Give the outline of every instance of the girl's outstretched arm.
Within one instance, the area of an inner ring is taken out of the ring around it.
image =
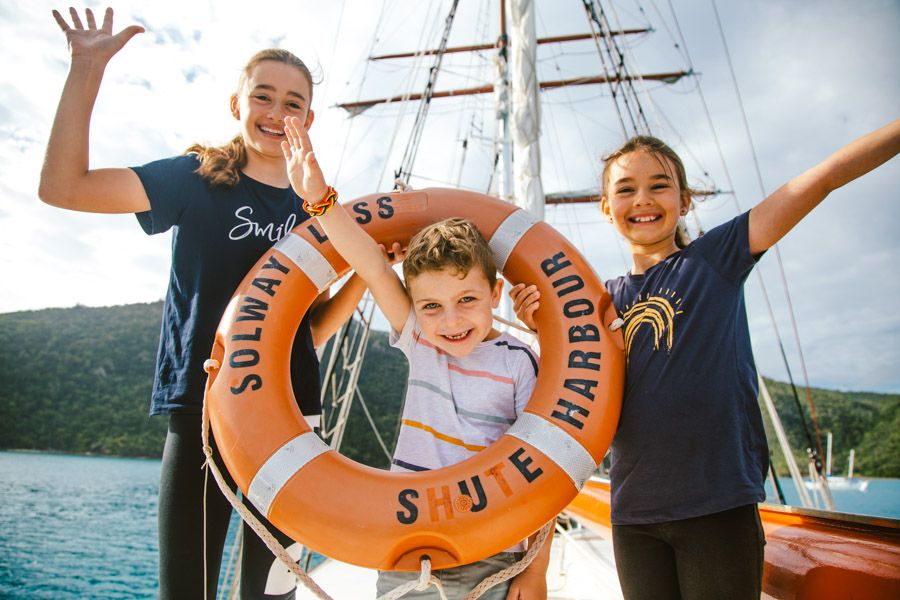
[[[87,8],[85,12],[87,28],[83,24],[75,8],[70,9],[72,26],[54,9],[53,16],[66,36],[71,53],[71,64],[52,127],[40,179],[39,196],[46,203],[63,208],[92,212],[109,213],[143,212],[150,209],[149,201],[139,178],[132,170],[124,168],[89,170],[89,131],[91,115],[106,65],[113,56],[136,34],[145,31],[141,26],[130,26],[116,34],[112,34],[113,10],[107,7],[101,27],[97,28],[93,12]]]
[[[367,285],[392,328],[396,331],[401,331],[408,317],[411,303],[400,279],[376,242],[362,229],[340,204],[336,204],[326,214],[316,217],[335,248]],[[295,117],[286,117],[285,122],[285,140],[282,145],[291,184],[297,194],[312,204],[324,198],[327,189],[321,169],[315,157],[309,136],[301,121]]]
[[[750,253],[756,254],[768,249],[781,239],[831,192],[883,164],[900,152],[900,118],[887,125],[848,144],[811,169],[791,180],[750,210],[749,227]]]

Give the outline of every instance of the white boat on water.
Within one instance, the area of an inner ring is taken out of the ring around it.
[[[867,492],[870,480],[863,478],[854,477],[855,449],[850,449],[848,457],[847,476],[837,476],[831,474],[833,434],[830,431],[827,435],[826,466],[825,482],[830,490],[851,491]],[[818,481],[807,481],[804,482],[807,489],[814,490],[821,490],[822,484]]]
[[[869,480],[861,478],[837,476],[830,476],[827,480],[828,485],[831,490],[852,490],[862,492],[866,492],[869,484]],[[807,482],[811,487],[815,485],[814,483]]]

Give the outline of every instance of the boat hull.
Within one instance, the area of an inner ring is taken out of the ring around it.
[[[765,597],[781,600],[803,600],[839,598],[900,598],[900,520],[855,515],[777,505],[761,504],[759,508],[766,539],[763,590]],[[589,528],[609,537],[611,533],[609,483],[601,480],[590,480],[564,512]]]

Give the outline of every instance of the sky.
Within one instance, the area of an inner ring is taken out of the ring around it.
[[[621,0],[603,6],[624,27],[653,25],[653,33],[634,37],[625,60],[640,73],[692,69],[697,75],[670,86],[647,83],[643,105],[654,132],[683,154],[692,185],[724,191],[697,205],[691,226],[707,229],[734,216],[849,141],[897,118],[900,105],[900,4],[893,0],[795,2],[786,0],[638,2]],[[372,54],[435,47],[449,6],[449,0],[240,2],[116,2],[115,31],[135,22],[147,28],[109,63],[91,127],[91,167],[127,167],[180,153],[193,142],[220,144],[238,132],[227,105],[243,64],[259,48],[288,47],[311,65],[317,81],[313,105],[317,115],[311,134],[326,175],[347,199],[390,189],[391,172],[399,163],[415,108],[379,107],[350,120],[336,103],[422,89],[429,60],[365,61]],[[746,287],[757,367],[768,377],[787,380],[779,338],[795,381],[834,389],[900,392],[900,279],[896,265],[900,256],[900,158],[834,193],[763,259]],[[64,6],[40,0],[16,0],[0,4],[0,34],[5,74],[0,91],[0,312],[151,302],[163,298],[168,275],[170,236],[145,236],[132,215],[83,215],[46,206],[37,199],[38,177],[49,131],[68,65],[68,50],[50,11]],[[622,136],[608,91],[596,85],[542,93],[543,180],[545,191],[596,190],[601,157],[620,144]],[[460,185],[486,191],[490,179],[491,95],[433,103],[412,179],[413,187]],[[623,273],[629,266],[623,241],[600,220],[595,206],[547,206],[546,219],[577,243],[603,279]],[[541,45],[537,64],[542,80],[593,74],[601,67],[592,43]],[[496,0],[461,1],[449,45],[493,42],[496,37]],[[538,37],[585,32],[587,27],[581,1],[536,0]],[[492,52],[473,55],[447,55],[437,89],[480,84],[492,67]],[[101,13],[105,4],[84,4]]]

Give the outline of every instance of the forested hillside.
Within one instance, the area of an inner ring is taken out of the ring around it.
[[[48,450],[133,456],[159,456],[165,435],[165,419],[147,417],[162,303],[154,303],[98,308],[49,309],[0,315],[0,448]],[[830,430],[834,436],[834,473],[844,472],[849,448],[856,448],[856,474],[869,476],[900,477],[900,395],[814,389],[812,393],[822,437]],[[361,395],[390,450],[396,435],[400,404],[405,385],[406,365],[402,354],[388,347],[386,333],[373,331],[360,384]],[[358,402],[353,403],[342,450],[348,456],[374,466],[386,467],[387,461]],[[772,381],[768,385],[797,457],[805,473],[807,442],[797,405],[789,385]],[[776,466],[781,474],[787,473],[768,418],[767,429]],[[815,437],[804,390],[799,391],[801,410],[811,436]]]
[[[900,395],[813,389],[812,394],[823,450],[826,445],[826,433],[833,433],[832,474],[846,474],[848,454],[852,447],[856,450],[854,474],[881,477],[900,477]],[[788,384],[767,380],[769,390],[802,472],[806,473],[806,457],[807,439],[793,392]],[[770,422],[766,416],[767,433],[775,464],[780,474],[788,474]],[[810,439],[817,445],[805,391],[800,389],[798,395]]]
[[[147,416],[163,304],[155,303],[96,308],[49,309],[0,315],[0,448],[154,457],[160,455],[166,431],[166,418]],[[406,366],[401,353],[388,347],[386,332],[372,332],[365,361],[366,369],[359,387],[388,444],[393,443],[401,398],[405,388]],[[352,408],[343,447],[344,454],[373,465],[388,465],[358,404]]]

